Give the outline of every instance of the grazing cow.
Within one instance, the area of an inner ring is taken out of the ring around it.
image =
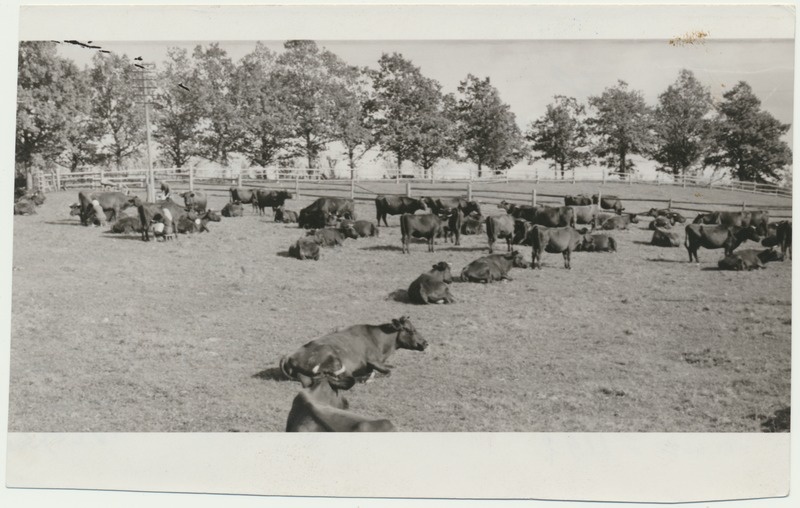
[[[460,246],[460,240],[461,230],[464,219],[464,215],[461,209],[455,209],[451,214],[444,229],[444,235],[445,243],[449,238],[454,237],[455,243],[456,246]]]
[[[140,218],[137,216],[130,216],[124,215],[112,225],[110,232],[119,234],[142,233],[142,227]]]
[[[379,195],[375,198],[375,202],[377,217],[377,224],[380,228],[380,221],[383,220],[384,224],[388,227],[386,219],[387,215],[392,215],[413,214],[418,210],[422,210],[427,211],[427,206],[423,200],[402,196],[391,196]]]
[[[379,230],[376,225],[366,220],[359,220],[355,221],[343,220],[339,226],[340,229],[345,229],[352,228],[359,238],[379,236]]]
[[[301,210],[300,219],[312,212],[322,212],[326,214],[331,214],[352,220],[356,219],[354,208],[354,203],[352,199],[339,198],[321,197],[316,200],[310,205]]]
[[[739,271],[766,268],[765,263],[773,261],[783,260],[783,256],[773,249],[765,249],[761,250],[753,249],[744,249],[735,252],[719,261],[717,266],[722,270],[732,270]]]
[[[265,215],[265,208],[271,207],[274,213],[276,213],[276,208],[284,206],[286,200],[292,198],[292,196],[287,190],[278,190],[268,191],[260,189],[255,192],[254,202],[258,209],[260,215]]]
[[[576,224],[589,224],[594,227],[599,210],[598,205],[588,205],[578,206],[572,205],[571,207],[574,212]]]
[[[35,211],[36,206],[34,202],[30,200],[23,198],[16,202],[13,207],[14,215],[32,215],[37,214],[36,209]]]
[[[718,225],[690,224],[686,226],[685,245],[689,254],[690,262],[694,259],[699,264],[697,253],[700,247],[708,249],[714,249],[723,248],[726,256],[731,255],[736,248],[742,243],[747,240],[760,241],[760,237],[757,234],[755,228]]]
[[[570,262],[571,252],[576,250],[578,246],[583,240],[583,234],[571,227],[551,228],[542,227],[538,225],[533,227],[530,233],[532,237],[532,262],[531,267],[541,269],[541,262],[542,254],[546,251],[550,253],[562,253],[566,269],[571,269]]]
[[[240,187],[232,187],[229,189],[230,195],[230,202],[234,203],[238,202],[240,204],[252,204],[253,209],[254,213],[257,209],[257,205],[255,199],[256,189],[251,189]]]
[[[481,216],[477,216],[473,214],[465,217],[462,226],[461,233],[465,235],[473,235],[480,234],[483,230],[483,224],[484,220]]]
[[[569,195],[564,195],[565,206],[579,206],[592,205],[592,198],[583,194],[580,194],[575,196]]]
[[[318,244],[323,247],[342,246],[346,238],[359,238],[352,226],[339,229],[335,228],[322,228],[308,231],[307,236],[313,237]]]
[[[533,222],[536,212],[536,207],[528,205],[517,205],[503,200],[498,204],[498,208],[502,208],[515,219],[523,219],[530,222]]]
[[[517,251],[513,251],[505,254],[493,254],[479,258],[473,261],[463,269],[460,275],[461,282],[473,282],[490,283],[494,281],[505,280],[512,280],[508,275],[512,267],[525,268],[528,266],[524,259],[523,255]]]
[[[669,222],[671,227],[675,222],[684,223],[686,220],[684,216],[677,212],[675,212],[670,209],[662,209],[652,208],[644,215],[656,218],[661,217],[665,217]]]
[[[188,214],[180,217],[177,223],[177,231],[184,234],[208,232],[207,224],[211,221],[216,222],[220,222],[221,218],[219,214],[212,210],[207,210],[198,216],[196,212],[192,211]]]
[[[592,204],[598,204],[598,197],[600,200],[600,204],[601,208],[606,210],[613,209],[617,214],[621,213],[624,209],[621,201],[618,197],[610,195],[603,195],[600,198],[596,193],[592,197]]]
[[[487,217],[486,224],[486,229],[489,247],[489,252],[492,253],[494,243],[499,239],[506,239],[507,243],[508,252],[512,252],[512,245],[515,229],[515,220],[512,215],[508,215],[491,216]]]
[[[207,197],[205,193],[197,191],[187,191],[179,195],[184,199],[185,208],[193,210],[199,213],[205,212],[207,205]]]
[[[294,353],[282,358],[279,365],[281,370],[288,378],[300,381],[304,387],[310,386],[315,378],[322,376],[331,376],[343,382],[351,382],[353,378],[369,375],[374,371],[389,375],[391,367],[385,363],[396,349],[405,349],[423,351],[428,345],[427,341],[418,333],[408,317],[404,316],[389,323],[378,325],[359,324],[331,333],[307,343]]]
[[[244,209],[241,202],[228,202],[222,209],[220,213],[225,217],[242,217]]]
[[[437,215],[449,215],[451,211],[458,209],[462,211],[464,215],[468,215],[472,213],[476,213],[480,215],[481,212],[479,204],[475,201],[469,201],[461,197],[453,197],[441,198],[423,197],[422,199],[431,212]]]
[[[602,222],[601,229],[606,230],[611,230],[618,229],[622,230],[627,229],[632,222],[634,224],[639,222],[636,213],[631,213],[629,214],[617,215],[606,220]]]
[[[658,228],[665,229],[670,229],[673,223],[668,217],[664,216],[658,216],[650,222],[648,226],[649,230],[654,230]]]
[[[313,379],[311,386],[300,391],[293,401],[286,425],[286,432],[388,432],[395,431],[395,426],[387,419],[372,419],[358,415],[348,410],[348,403],[345,397],[338,395],[338,389],[348,389],[353,383],[343,384],[335,378],[326,376]]]
[[[584,234],[583,239],[575,250],[577,251],[596,252],[617,252],[617,241],[612,237],[605,234],[594,234],[592,235]]]
[[[651,245],[662,247],[679,247],[681,242],[678,233],[667,231],[656,227],[651,240]]]
[[[431,271],[422,274],[412,282],[408,289],[408,294],[411,301],[418,304],[439,303],[452,303],[455,301],[448,286],[452,281],[451,269],[450,264],[442,261],[434,265]]]
[[[285,210],[284,206],[280,206],[275,209],[274,214],[275,222],[288,223],[298,223],[298,215],[296,211]]]
[[[80,212],[81,223],[85,226],[90,225],[92,212],[95,214],[97,219],[104,223],[106,216],[106,212],[112,212],[110,221],[116,221],[119,217],[121,211],[133,205],[132,199],[136,196],[129,196],[121,192],[108,192],[90,193],[81,191],[78,195],[81,213]]]
[[[410,242],[412,237],[417,238],[423,238],[427,239],[428,247],[428,252],[434,252],[434,242],[435,238],[443,237],[444,232],[445,220],[450,217],[443,218],[433,214],[414,215],[410,214],[405,214],[400,217],[401,231],[401,237],[403,253],[410,253]]]
[[[315,260],[319,260],[320,248],[318,243],[313,238],[299,238],[289,249],[289,254],[301,260],[310,259]]]

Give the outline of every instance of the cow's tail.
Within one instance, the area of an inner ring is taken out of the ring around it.
[[[612,237],[609,237],[609,243],[610,249],[612,252],[616,252],[617,250],[617,244],[616,240]]]
[[[295,377],[287,371],[286,366],[287,357],[283,356],[280,360],[279,365],[281,371],[287,379],[295,379]]]

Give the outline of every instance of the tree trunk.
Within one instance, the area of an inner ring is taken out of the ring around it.
[[[481,178],[482,174],[482,165],[481,161],[478,161],[478,168],[477,174],[478,178]]]
[[[625,178],[628,178],[629,175],[627,174],[626,167],[625,158],[626,160],[626,151],[624,150],[620,150],[620,170],[619,170],[621,175],[625,175]]]
[[[564,163],[562,163],[560,164],[561,180],[564,180],[565,178],[565,167]]]

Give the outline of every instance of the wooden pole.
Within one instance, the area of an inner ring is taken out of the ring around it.
[[[238,173],[237,180],[237,185],[238,187],[242,187],[242,173],[241,168]]]
[[[684,170],[682,177],[682,187],[685,188],[686,186],[686,174]]]
[[[472,201],[472,182],[468,182],[467,189],[467,199],[468,201]]]
[[[350,199],[352,200],[354,199],[355,187],[355,182],[351,177],[350,184]]]
[[[532,206],[535,207],[536,207],[537,199],[537,192],[535,188],[532,191],[531,200]]]
[[[57,166],[55,175],[56,179],[56,191],[60,191],[61,189],[61,183],[60,168],[58,167]]]
[[[295,172],[295,199],[297,199],[300,197],[299,180],[299,174]]]
[[[671,210],[672,206],[672,198],[670,198],[668,204],[668,210]]]
[[[746,202],[744,200],[742,203],[742,211],[745,211],[746,206]]]
[[[539,175],[538,168],[536,168],[535,173],[535,181],[537,185],[539,182]]]
[[[406,182],[406,195],[407,197],[411,197],[411,182]]]
[[[194,191],[194,169],[191,165],[189,168],[189,189],[190,191]]]
[[[575,168],[573,168],[572,173],[572,184],[575,184],[576,182],[576,172]]]
[[[606,181],[606,172],[603,168],[601,171],[602,177],[602,184],[605,185]]]

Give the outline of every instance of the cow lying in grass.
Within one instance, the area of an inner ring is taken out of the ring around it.
[[[297,212],[286,210],[284,206],[278,206],[274,211],[274,218],[275,222],[286,223],[298,223],[298,216]]]
[[[395,427],[388,419],[373,419],[358,415],[348,410],[349,405],[347,399],[337,392],[341,389],[349,389],[355,380],[351,377],[345,383],[332,376],[323,376],[313,379],[311,386],[300,391],[293,401],[291,409],[287,419],[286,432],[388,432],[395,431]]]
[[[365,220],[358,220],[354,221],[350,220],[343,220],[339,225],[339,229],[345,231],[350,228],[356,232],[358,238],[371,237],[379,236],[379,228],[372,222]]]
[[[681,243],[678,233],[668,231],[658,228],[656,228],[651,239],[651,245],[663,247],[679,247]]]
[[[281,370],[288,378],[298,380],[305,387],[311,386],[314,379],[324,376],[334,377],[338,383],[348,383],[356,378],[369,375],[376,371],[386,374],[390,374],[390,367],[384,362],[398,349],[405,349],[423,351],[428,345],[427,341],[418,333],[408,317],[404,316],[389,323],[378,325],[360,324],[336,331],[307,343],[294,353],[281,359],[279,365]]]
[[[312,260],[319,260],[320,252],[320,245],[312,238],[305,237],[297,240],[289,249],[289,254],[294,257],[301,260],[311,259]]]
[[[605,234],[591,234],[593,235],[584,234],[583,239],[575,250],[577,251],[594,252],[617,252],[617,241],[612,237]]]
[[[212,210],[206,210],[204,213],[200,214],[195,213],[194,211],[180,218],[177,223],[177,232],[185,234],[208,232],[209,230],[207,227],[208,222],[220,222],[221,218],[219,214]]]
[[[313,238],[321,247],[329,247],[342,246],[346,238],[357,239],[358,235],[352,226],[344,226],[340,228],[329,228],[313,229],[307,232],[307,236]]]
[[[765,249],[761,250],[753,249],[745,249],[735,252],[719,261],[717,266],[722,270],[747,271],[754,269],[761,269],[766,268],[765,263],[773,261],[783,260],[783,256],[773,249]]]
[[[244,209],[241,202],[236,201],[234,202],[230,202],[224,206],[220,212],[222,216],[227,217],[242,217]]]
[[[455,301],[450,292],[449,284],[452,282],[452,277],[450,267],[448,263],[442,261],[434,265],[431,271],[422,274],[412,282],[408,289],[408,294],[411,301],[418,304],[439,303],[452,303]]]
[[[506,254],[493,254],[479,258],[473,261],[463,269],[460,275],[461,282],[473,282],[490,283],[494,281],[505,280],[512,280],[508,275],[512,267],[526,268],[527,264],[524,260],[523,255],[516,250]]]

